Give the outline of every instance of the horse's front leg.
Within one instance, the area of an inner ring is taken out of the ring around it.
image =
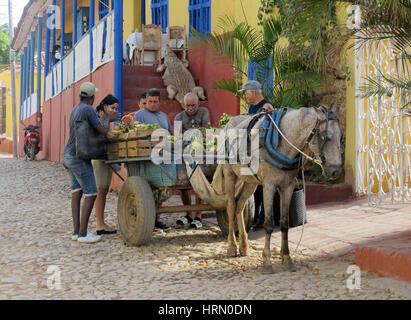
[[[265,218],[264,222],[265,236],[265,244],[262,255],[263,257],[263,273],[267,274],[274,273],[271,262],[271,251],[270,246],[271,236],[274,229],[274,221],[273,210],[274,196],[276,188],[273,184],[264,184],[263,189],[263,198]]]
[[[282,238],[280,256],[281,254],[282,262],[286,266],[289,271],[295,272],[296,268],[289,254],[288,240],[289,220],[289,209],[292,196],[294,189],[295,183],[290,183],[292,184],[284,188],[280,188],[280,207],[281,209],[280,226]]]
[[[237,245],[234,228],[234,223],[236,207],[235,196],[235,174],[231,171],[229,167],[224,167],[225,185],[225,192],[227,196],[227,209],[226,209],[229,222],[228,239],[228,249],[227,254],[229,257],[233,257],[237,256]]]

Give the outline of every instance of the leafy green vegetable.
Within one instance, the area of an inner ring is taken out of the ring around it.
[[[224,113],[221,118],[220,121],[220,128],[224,128],[227,124],[227,123],[234,117],[229,115],[225,113]]]

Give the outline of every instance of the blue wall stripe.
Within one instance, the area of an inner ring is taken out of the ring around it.
[[[90,72],[94,71],[93,70],[93,39],[92,28],[94,27],[95,23],[95,0],[90,0],[89,20],[89,24],[90,44]]]
[[[44,102],[46,98],[46,89],[47,85],[46,78],[49,73],[50,67],[50,38],[51,34],[50,33],[50,29],[48,24],[51,16],[51,8],[49,7],[47,8],[46,21],[46,32],[45,51],[45,58],[44,77]]]
[[[38,26],[37,45],[37,57],[38,55],[37,62],[37,108],[37,112],[41,112],[41,61],[42,41],[42,28],[43,18],[39,16],[38,22]]]
[[[52,10],[52,14],[54,15],[54,20],[53,24],[54,28],[52,30],[52,50],[53,50],[56,44],[56,34],[57,22],[55,16],[56,18],[56,9],[55,11],[56,5],[56,0],[53,0],[53,6],[54,6]]]
[[[24,60],[24,53],[22,53],[22,55],[20,57],[20,98],[19,102],[20,101],[19,105],[20,109],[20,119],[21,117],[21,107],[23,99],[22,98],[23,90],[22,92],[23,84],[23,63],[22,63]]]
[[[122,114],[123,108],[123,0],[115,0],[114,19],[114,94],[119,101],[119,106],[118,110],[120,114]]]
[[[74,29],[73,36],[73,84],[75,81],[76,77],[75,73],[76,67],[75,52],[75,48],[78,40],[77,35],[77,0],[73,0],[73,31]]]
[[[31,32],[31,51],[30,70],[30,95],[34,93],[34,65],[35,47],[36,42],[35,35],[35,31]]]

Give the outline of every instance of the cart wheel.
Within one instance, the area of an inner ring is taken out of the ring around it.
[[[133,246],[144,245],[150,240],[154,229],[156,212],[155,207],[155,203],[151,187],[145,179],[136,176],[132,176],[125,181],[120,191],[118,203],[118,219],[121,235],[123,240],[127,246]]]
[[[254,222],[255,209],[254,196],[251,196],[247,202],[244,209],[243,213],[244,221],[247,233],[249,232]],[[217,211],[217,221],[220,228],[222,232],[223,236],[228,236],[229,223],[228,222],[228,215],[225,209],[220,211]],[[236,218],[235,217],[234,224],[234,228],[236,236],[238,236],[238,227]]]

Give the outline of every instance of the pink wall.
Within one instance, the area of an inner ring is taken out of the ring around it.
[[[210,49],[197,48],[189,51],[188,57],[190,64],[189,68],[195,79],[197,84],[205,89],[209,102],[209,107],[212,126],[219,127],[219,121],[223,113],[226,113],[232,115],[238,115],[240,112],[240,100],[231,93],[226,91],[213,89],[213,84],[216,80],[227,79],[232,79],[234,75],[234,71],[231,63],[222,63],[221,58],[217,57]]]
[[[79,102],[79,89],[82,83],[92,81],[100,91],[96,95],[95,106],[109,93],[113,94],[114,88],[114,61],[104,65],[91,74],[62,92],[57,96],[44,103],[43,108],[42,131],[42,149],[38,156],[39,159],[45,159],[56,162],[60,162],[62,153],[69,137],[69,119],[71,111]],[[22,133],[20,133],[20,138],[22,137]]]

